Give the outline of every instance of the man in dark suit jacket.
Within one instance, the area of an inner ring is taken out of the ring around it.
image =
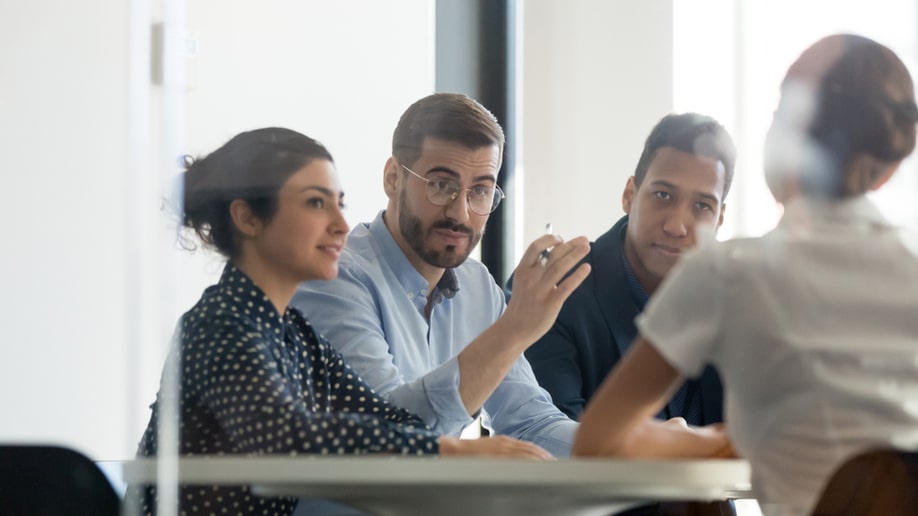
[[[654,128],[648,138],[634,175],[628,179],[622,199],[625,216],[592,244],[590,254],[583,260],[592,265],[592,273],[566,301],[552,329],[525,352],[539,382],[551,395],[555,404],[573,419],[578,419],[585,405],[612,368],[622,357],[637,334],[635,319],[681,254],[695,245],[699,231],[713,233],[723,221],[724,201],[732,179],[735,160],[735,150],[732,140],[722,126],[710,117],[689,113],[664,117]],[[713,368],[708,367],[699,378],[687,380],[657,417],[667,419],[682,416],[689,424],[703,425],[722,421],[723,392],[720,380]]]

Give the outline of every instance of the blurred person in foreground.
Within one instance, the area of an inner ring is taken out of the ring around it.
[[[708,457],[722,455],[731,445],[752,464],[753,490],[766,514],[799,515],[811,513],[829,476],[841,463],[865,450],[876,448],[918,449],[918,411],[913,409],[918,389],[918,238],[886,221],[865,194],[882,186],[915,148],[917,113],[912,80],[903,62],[887,47],[857,35],[832,35],[813,44],[791,65],[781,87],[781,97],[766,143],[765,178],[776,199],[785,206],[779,227],[763,237],[703,246],[683,258],[663,283],[637,324],[641,335],[584,411],[574,454],[637,457]],[[651,419],[686,376],[696,376],[708,362],[717,368],[725,384],[728,437],[721,432],[675,433]]]

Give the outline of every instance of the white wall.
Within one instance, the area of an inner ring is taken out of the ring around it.
[[[554,231],[566,237],[586,235],[592,239],[598,237],[622,215],[621,196],[627,178],[632,175],[647,135],[657,121],[673,109],[673,37],[672,0],[652,0],[640,2],[595,0],[523,1],[522,72],[522,175],[524,183],[523,222],[523,240],[526,244],[543,233],[546,222],[552,222]]]
[[[167,241],[175,222],[159,210],[163,194],[158,187],[177,172],[171,141],[177,138],[181,153],[206,154],[240,131],[266,125],[286,125],[322,140],[336,157],[352,223],[371,218],[384,204],[380,177],[397,118],[409,103],[433,90],[433,0],[265,0],[202,0],[162,3],[97,0],[92,2],[8,0],[0,3],[0,152],[6,197],[0,204],[8,238],[0,261],[0,324],[4,359],[0,361],[0,441],[45,441],[75,446],[97,459],[121,458],[133,454],[153,401],[171,326],[221,270],[219,260],[200,253],[191,257]],[[190,66],[191,88],[177,98],[164,94],[162,87],[135,83],[149,67],[149,55],[129,56],[129,50],[148,39],[131,39],[130,13],[140,9],[142,31],[164,17],[185,17],[199,44],[198,60]]]
[[[127,231],[124,221],[127,33],[127,5],[121,0],[99,0],[89,4],[81,2],[16,0],[0,2],[0,151],[4,194],[0,214],[5,223],[5,241],[0,259],[0,318],[3,358],[0,362],[0,441],[25,439],[66,443],[100,455],[128,449],[124,428],[125,344],[125,246]]]

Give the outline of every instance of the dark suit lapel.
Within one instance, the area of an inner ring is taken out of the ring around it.
[[[611,229],[596,240],[591,249],[591,262],[604,264],[593,268],[593,272],[595,284],[594,293],[619,352],[619,359],[623,356],[637,336],[637,331],[634,321],[639,314],[638,308],[633,300],[623,261],[624,259],[622,246],[627,224],[627,216],[619,220]],[[662,419],[668,419],[674,408],[667,404],[656,417]]]
[[[723,420],[723,389],[721,380],[717,372],[713,367],[709,365],[705,369],[699,379],[700,385],[700,392],[704,414],[705,423],[718,422]],[[712,394],[719,393],[719,397]]]
[[[628,218],[624,217],[594,243],[591,252],[591,262],[597,264],[593,271],[595,288],[594,293],[621,357],[630,346],[636,335],[634,319],[638,314],[638,310],[633,301],[622,261],[622,241]]]

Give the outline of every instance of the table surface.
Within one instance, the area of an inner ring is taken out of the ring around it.
[[[250,484],[254,492],[264,496],[293,496],[334,500],[380,515],[443,514],[520,515],[606,515],[625,508],[656,501],[679,500],[705,501],[750,497],[749,463],[739,460],[644,460],[586,459],[551,461],[480,458],[424,458],[381,456],[359,457],[349,456],[187,457],[169,460],[144,459],[106,462],[105,469],[119,469],[126,483],[150,483],[159,480],[195,484]]]

